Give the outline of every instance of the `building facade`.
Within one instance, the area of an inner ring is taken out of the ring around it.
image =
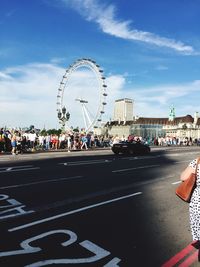
[[[135,135],[140,136],[147,139],[147,138],[154,139],[152,138],[164,137],[179,138],[183,139],[184,137],[195,139],[200,139],[200,119],[197,111],[194,116],[188,115],[181,117],[174,117],[174,115],[168,118],[150,118],[140,117],[134,120],[124,121],[111,121],[107,123],[104,127],[104,133],[109,136],[115,136],[115,135],[128,137],[128,135]]]
[[[146,139],[152,139],[160,137],[164,137],[175,138],[179,139],[190,138],[193,140],[197,139],[200,140],[200,120],[199,113],[195,111],[194,117],[188,115],[180,117],[176,117],[175,113],[175,109],[172,105],[169,112],[168,117],[164,118],[133,117],[133,99],[123,98],[125,99],[119,99],[115,101],[114,112],[114,116],[112,121],[107,122],[101,130],[101,134],[108,136],[117,136],[115,135],[126,137],[130,135],[140,136]]]
[[[131,99],[125,98],[123,99],[119,99],[115,101],[114,108],[114,112],[113,121],[119,121],[117,122],[124,121],[122,122],[126,121],[133,120],[133,100]]]

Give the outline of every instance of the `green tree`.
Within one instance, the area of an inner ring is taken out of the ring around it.
[[[47,133],[46,129],[44,129],[40,131],[40,135],[45,136],[47,135]]]
[[[79,127],[77,125],[77,127],[73,129],[73,131],[78,133],[79,131]]]
[[[47,134],[52,135],[50,134],[55,135],[60,135],[62,131],[61,129],[56,130],[58,129],[48,129],[47,132]]]

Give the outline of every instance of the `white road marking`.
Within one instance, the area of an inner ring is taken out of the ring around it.
[[[178,182],[173,182],[172,185],[175,185],[181,183],[183,181],[176,181]]]
[[[103,163],[108,163],[113,161],[111,160],[89,160],[87,161],[80,161],[76,162],[78,161],[73,162],[69,162],[59,163],[59,165],[69,166],[82,165],[92,164]]]
[[[22,203],[14,199],[7,199],[7,202],[11,204],[7,205],[3,205],[5,206],[1,205],[0,208],[1,209],[10,208],[12,206],[13,207],[21,205]]]
[[[4,251],[0,252],[0,257],[5,257],[9,256],[20,255],[36,253],[42,250],[42,248],[38,247],[32,247],[30,244],[35,241],[39,240],[48,236],[59,233],[60,234],[65,234],[70,237],[69,238],[68,240],[60,244],[63,246],[67,246],[77,241],[77,235],[73,232],[69,230],[61,229],[59,230],[55,230],[47,232],[41,234],[27,239],[22,241],[20,244],[21,249],[10,251]],[[38,265],[37,265],[38,267],[40,266]],[[29,264],[28,266],[30,266]]]
[[[131,168],[124,169],[118,170],[114,170],[112,171],[113,173],[120,172],[128,171],[133,170],[142,169],[155,167],[159,167],[161,165],[146,165],[148,166],[143,166]]]
[[[190,160],[185,160],[183,161],[176,161],[175,164],[180,163],[187,163],[192,161]]]
[[[4,220],[5,219],[22,215],[31,213],[35,212],[33,210],[27,211],[22,208],[24,208],[27,206],[23,205],[22,204],[22,203],[14,199],[9,198],[9,196],[7,195],[0,195],[0,200],[4,200],[8,203],[5,205],[0,205],[0,220]]]
[[[16,207],[9,210],[6,210],[4,213],[13,212],[11,211],[19,212],[15,214],[3,215],[5,216],[0,216],[0,220],[7,219],[7,218],[11,218],[19,216],[26,214],[34,213],[35,212],[34,210],[26,211],[22,209],[26,207],[25,205],[21,205],[21,206]],[[0,212],[2,213],[4,212]]]
[[[83,176],[73,176],[75,177],[59,178],[55,179],[43,180],[36,182],[27,183],[15,185],[6,186],[2,187],[0,187],[0,189],[16,188],[22,187],[34,185],[45,183],[54,182],[58,182],[68,180],[80,178],[83,178]]]
[[[148,159],[153,159],[151,158],[155,159],[154,158],[162,157],[162,155],[157,155],[155,156],[141,156],[137,157],[129,158],[129,160],[135,160]],[[124,158],[123,157],[123,159],[124,159]]]
[[[105,265],[102,267],[117,267],[118,266],[119,267],[119,265],[116,265],[122,260],[116,257],[114,258],[109,262]]]
[[[0,170],[2,170],[12,168],[12,169],[15,168],[26,168],[33,167],[33,165],[26,165],[22,166],[18,166],[6,167],[1,167]]]
[[[81,212],[87,210],[104,205],[121,200],[129,198],[142,194],[142,192],[137,192],[135,193],[121,197],[116,198],[106,201],[100,202],[96,204],[91,205],[81,208],[67,212],[56,215],[51,217],[47,217],[47,218],[32,222],[32,223],[25,224],[20,226],[9,229],[8,231],[11,232],[23,229],[34,226],[35,225],[42,224],[42,223],[50,221],[67,216],[73,214]]]
[[[65,258],[65,257],[53,259],[46,259],[29,264],[23,267],[39,267],[44,266],[66,264],[64,265],[73,264],[78,264],[80,265],[86,263],[92,263],[100,260],[110,255],[112,253],[102,248],[88,240],[84,240],[78,244],[86,250],[89,251],[88,257],[74,258]],[[65,247],[69,246],[77,241],[77,237],[76,233],[66,229],[58,229],[60,230],[55,230],[43,233],[25,240],[24,240],[19,244],[21,248],[16,250],[8,251],[4,251],[0,252],[0,258],[12,256],[17,255],[26,255],[34,253],[34,254],[40,252],[44,249],[43,245],[42,248],[38,246],[36,247],[31,246],[32,242],[38,244],[37,241],[42,239],[46,237],[58,234],[67,235],[65,242],[60,243],[60,246]],[[121,261],[120,259],[115,257],[103,267],[118,267],[117,263]]]
[[[23,171],[32,170],[40,169],[40,167],[32,167],[34,168],[29,168],[15,169],[11,169],[9,168],[5,170],[0,171],[0,173],[11,172]]]
[[[180,155],[180,153],[171,153],[156,155],[150,155],[146,156],[148,155],[142,156],[136,156],[129,158],[131,157],[124,157],[120,159],[127,160],[131,160],[129,161],[135,160],[150,159],[158,158],[160,157],[164,157],[168,156],[169,157],[174,157],[172,156],[177,157],[182,156],[184,154],[188,155],[189,154],[193,154],[191,155],[198,154],[200,153],[198,152],[187,152],[186,150],[185,154],[183,151]]]

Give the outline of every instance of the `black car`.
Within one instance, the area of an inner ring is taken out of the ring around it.
[[[137,155],[140,154],[148,154],[150,151],[150,147],[148,145],[141,142],[129,142],[125,141],[127,142],[121,142],[113,144],[112,149],[112,151],[116,154],[122,153],[123,154]]]

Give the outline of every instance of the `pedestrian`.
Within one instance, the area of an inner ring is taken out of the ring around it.
[[[3,128],[0,130],[0,153],[4,153],[5,151],[5,136]]]
[[[49,150],[50,148],[51,136],[48,134],[46,135],[44,141],[45,139],[45,150]]]
[[[12,155],[16,155],[17,153],[17,138],[15,133],[13,133],[11,137],[11,142],[12,150],[11,154],[12,152]]]
[[[82,142],[81,149],[82,150],[84,146],[86,150],[88,150],[87,143],[88,139],[87,139],[86,135],[83,135],[81,139]]]
[[[34,151],[35,151],[36,137],[37,137],[35,131],[31,131],[29,134],[30,145],[32,153]]]
[[[195,173],[196,171],[196,186],[192,194],[192,196],[189,204],[189,208],[190,224],[191,232],[193,240],[194,241],[197,243],[196,245],[200,246],[200,161],[197,159],[195,159],[191,161],[187,167],[181,174],[181,175],[180,179],[183,181],[187,180],[191,173]],[[197,164],[197,160],[198,162],[198,167]],[[197,165],[197,169],[196,167]]]
[[[69,153],[71,149],[71,138],[70,134],[67,134],[67,147]]]

